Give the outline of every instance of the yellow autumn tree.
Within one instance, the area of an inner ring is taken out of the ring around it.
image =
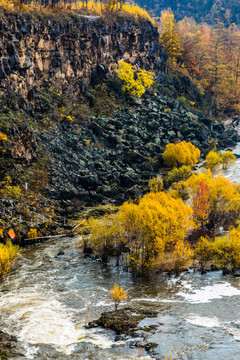
[[[233,151],[226,151],[222,153],[222,162],[223,168],[224,170],[228,168],[230,166],[234,165],[236,160],[236,156],[231,152]]]
[[[183,242],[188,231],[193,227],[192,214],[192,210],[189,206],[185,205],[182,199],[175,199],[168,194],[163,192],[152,192],[147,194],[140,200],[138,204],[129,202],[124,203],[120,208],[118,213],[115,216],[109,215],[99,220],[89,219],[87,226],[91,231],[89,242],[91,247],[104,255],[107,252],[115,250],[113,249],[125,248],[129,248],[129,265],[132,271],[139,274],[146,274],[156,266],[164,252],[172,253],[178,243]]]
[[[166,166],[173,167],[180,167],[178,166],[184,165],[188,166],[191,168],[196,164],[200,156],[200,150],[191,143],[189,142],[183,141],[183,142],[176,144],[170,143],[166,145],[166,149],[163,154],[163,159]]]
[[[179,195],[185,198],[187,197],[193,202],[196,197],[201,183],[205,183],[208,190],[208,205],[206,226],[210,229],[215,229],[220,226],[224,226],[228,227],[236,222],[240,215],[240,189],[224,176],[219,174],[214,177],[209,169],[207,171],[197,174],[193,174],[190,178],[185,181],[180,182],[173,186],[177,192],[178,191]]]
[[[220,152],[215,151],[211,150],[207,155],[204,163],[204,167],[211,170],[212,172],[216,172],[220,168],[222,161],[222,157]]]
[[[164,51],[167,53],[169,58],[171,62],[174,62],[180,57],[181,53],[181,47],[179,39],[179,35],[177,29],[175,18],[173,13],[171,9],[169,7],[169,9],[162,12],[160,20],[160,37],[163,47]]]
[[[235,270],[240,268],[240,227],[233,229],[226,235],[222,237],[218,237],[213,240],[206,238],[202,237],[199,241],[195,248],[195,256],[199,259],[201,267],[204,271],[204,267],[207,261],[211,260],[224,271],[224,268],[229,268],[233,273]]]
[[[115,283],[113,288],[110,293],[111,297],[114,302],[115,306],[115,309],[117,312],[118,306],[120,303],[121,302],[127,298],[126,291],[124,291],[122,287],[121,287]]]
[[[213,250],[214,254],[213,256],[215,263],[221,267],[222,269],[228,267],[230,268],[233,273],[236,269],[240,268],[240,230],[238,227],[237,229],[233,229],[225,236],[216,238],[214,242],[213,243]]]
[[[123,82],[122,91],[126,94],[131,96],[132,97],[136,97],[140,98],[145,92],[147,88],[149,88],[153,85],[154,81],[154,73],[150,71],[142,70],[144,69],[139,69],[135,71],[132,65],[128,63],[121,61],[120,61],[117,68],[116,67],[115,72],[120,80]]]
[[[200,268],[201,271],[205,271],[206,263],[211,260],[213,259],[214,251],[213,240],[211,240],[205,237],[201,237],[196,246],[194,250],[194,254],[196,258],[199,262]]]

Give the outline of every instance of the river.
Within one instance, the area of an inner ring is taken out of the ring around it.
[[[187,272],[176,278],[163,275],[158,275],[149,280],[132,279],[132,275],[116,268],[107,266],[89,259],[84,259],[74,246],[74,239],[65,238],[36,245],[24,250],[23,255],[12,272],[8,274],[1,285],[0,310],[0,328],[18,337],[25,349],[25,358],[42,360],[51,359],[100,359],[151,359],[151,357],[131,346],[131,339],[126,342],[114,342],[114,333],[99,328],[90,330],[84,329],[85,323],[98,317],[102,311],[113,308],[113,304],[109,301],[109,292],[115,282],[119,282],[127,291],[128,298],[126,303],[133,306],[150,308],[159,312],[158,318],[149,320],[155,323],[156,327],[151,336],[150,340],[158,344],[156,351],[158,359],[164,359],[164,356],[170,356],[174,359],[219,360],[228,358],[240,360],[240,279],[229,276],[222,276],[221,272],[211,272],[204,275],[192,272]],[[65,254],[56,256],[61,251]]]
[[[62,360],[74,359],[85,360],[165,359],[180,360],[240,360],[240,278],[224,276],[219,272],[211,272],[203,275],[190,271],[178,277],[169,277],[165,275],[156,275],[149,280],[134,279],[129,273],[115,267],[109,267],[91,259],[85,259],[76,248],[76,240],[66,238],[47,242],[24,249],[23,254],[13,270],[8,274],[0,285],[0,328],[10,334],[16,335],[24,349],[25,358],[41,360],[53,359]],[[116,281],[127,291],[127,304],[134,307],[158,310],[158,318],[143,320],[142,327],[155,324],[155,329],[150,333],[148,341],[157,343],[156,354],[151,356],[131,345],[134,340],[130,338],[126,341],[114,341],[115,333],[98,328],[88,330],[83,327],[86,323],[99,317],[100,313],[113,307],[108,294]],[[240,159],[238,159],[235,166],[225,174],[235,182],[239,177]],[[234,151],[240,154],[240,144]]]

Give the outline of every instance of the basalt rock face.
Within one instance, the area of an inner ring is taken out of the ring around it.
[[[166,55],[159,44],[159,35],[157,29],[150,22],[138,23],[133,20],[123,19],[105,21],[99,17],[74,15],[73,21],[59,21],[52,19],[44,19],[38,20],[16,15],[8,15],[0,14],[0,94],[5,94],[9,88],[15,93],[22,95],[27,103],[26,107],[30,106],[34,109],[35,102],[39,90],[45,82],[50,80],[54,87],[63,92],[67,91],[76,94],[86,91],[89,84],[96,81],[96,77],[103,77],[110,71],[110,65],[115,64],[120,60],[127,60],[131,63],[147,69],[153,69],[164,73],[166,65]]]

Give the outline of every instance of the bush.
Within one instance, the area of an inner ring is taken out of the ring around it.
[[[211,170],[212,172],[216,172],[220,167],[222,162],[222,158],[220,153],[215,151],[210,151],[206,157],[204,164],[204,167]]]
[[[227,152],[222,153],[222,160],[223,168],[224,170],[228,168],[229,166],[234,165],[236,160],[236,156],[230,151],[225,151]]]
[[[5,245],[4,244],[0,244],[0,275],[2,276],[7,273],[10,269],[12,263],[17,259],[19,251],[19,247],[18,246],[14,246],[10,241]]]
[[[230,268],[233,273],[238,267],[239,269],[240,265],[240,233],[239,229],[232,229],[229,234],[223,237],[219,237],[212,243],[213,245],[213,253],[214,253],[213,257],[216,264],[222,269],[228,267]]]
[[[126,292],[122,289],[124,288],[120,287],[115,283],[113,288],[110,293],[111,297],[115,304],[115,309],[117,312],[118,305],[119,305],[121,301],[125,300],[127,297]]]
[[[165,178],[165,183],[169,186],[173,183],[188,179],[192,174],[192,171],[190,167],[185,165],[177,169],[176,167],[171,170]]]
[[[159,192],[163,190],[163,181],[161,177],[160,176],[155,178],[150,179],[148,185],[151,192]]]
[[[153,85],[154,81],[154,74],[153,72],[144,70],[139,68],[136,72],[132,65],[128,63],[121,61],[120,61],[117,68],[116,67],[115,72],[120,80],[122,80],[124,84],[122,88],[123,93],[132,97],[136,97],[140,98],[145,92],[147,88],[149,88]]]
[[[191,219],[192,213],[191,208],[184,204],[181,199],[173,199],[170,195],[162,192],[150,193],[144,196],[137,204],[126,202],[120,208],[118,213],[114,216],[106,216],[99,220],[90,219],[87,225],[91,232],[89,243],[95,251],[103,255],[111,249],[124,247],[129,249],[129,255],[130,267],[133,272],[140,274],[146,274],[157,265],[157,260],[165,253],[173,252],[177,246],[184,246],[183,242],[187,232],[194,225]],[[176,270],[181,268],[181,264],[176,266]]]
[[[208,202],[209,206],[207,212],[208,215],[206,221],[206,225],[208,229],[215,229],[220,226],[224,226],[228,227],[233,224],[239,219],[240,211],[240,190],[238,186],[232,184],[231,181],[226,178],[222,175],[213,176],[210,170],[204,173],[194,174],[188,179],[173,185],[175,189],[182,198],[186,199],[186,195],[193,202],[196,198],[200,187],[200,183],[205,183],[208,191]]]
[[[184,165],[188,166],[191,168],[197,163],[198,159],[200,156],[200,150],[194,146],[194,145],[189,142],[183,141],[183,142],[176,144],[170,143],[166,145],[166,149],[163,154],[163,159],[166,166],[173,167],[178,167]]]
[[[199,260],[201,271],[204,271],[205,269],[206,262],[212,259],[214,254],[214,252],[213,241],[205,237],[201,237],[196,246],[194,250],[195,256]]]

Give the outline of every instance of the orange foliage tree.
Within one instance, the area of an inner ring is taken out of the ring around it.
[[[199,188],[196,195],[196,198],[194,199],[192,207],[193,207],[193,215],[197,221],[201,223],[201,227],[203,228],[204,224],[206,221],[208,216],[209,202],[209,195],[207,186],[205,182],[201,182],[199,185]]]

